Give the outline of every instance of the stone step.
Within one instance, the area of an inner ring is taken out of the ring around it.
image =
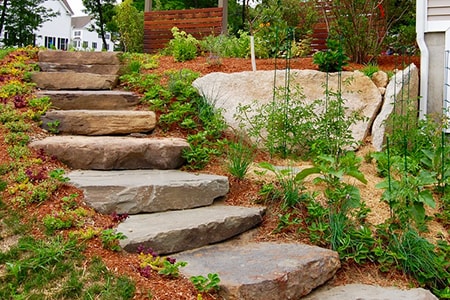
[[[268,300],[291,299],[299,299],[315,288],[323,284],[328,280],[332,278],[340,266],[339,256],[337,252],[315,246],[311,246],[303,244],[262,242],[264,243],[252,243],[238,244],[224,243],[205,247],[176,254],[173,257],[180,261],[188,262],[187,266],[180,269],[181,273],[187,277],[202,275],[206,278],[209,273],[218,273],[220,280],[219,299],[231,299],[248,300],[261,299]],[[343,297],[339,299],[351,299]]]
[[[118,75],[105,75],[89,73],[63,72],[33,72],[30,79],[35,83],[37,87],[41,89],[54,90],[108,90],[115,88],[118,83]]]
[[[184,172],[176,170],[134,170],[112,171],[98,171],[87,170],[69,172],[70,183],[83,190],[85,202],[99,212],[104,214],[119,213],[135,214],[145,212],[158,212],[171,210],[192,208],[211,205],[215,199],[226,195],[229,190],[228,178],[224,176]]]
[[[422,288],[418,288],[403,290],[396,287],[385,287],[362,284],[349,284],[342,286],[337,286],[330,289],[325,289],[325,287],[318,289],[302,299],[307,300],[333,300],[350,299],[373,300],[385,299],[400,300],[438,300],[438,298],[429,291]]]
[[[70,110],[82,109],[101,110],[118,110],[131,109],[139,104],[140,99],[139,96],[132,92],[116,90],[95,91],[81,90],[83,91],[75,90],[43,90],[36,93],[37,97],[43,97],[48,96],[51,100],[53,109]]]
[[[119,74],[121,67],[121,58],[120,60],[121,53],[117,52],[103,52],[59,51],[40,51],[38,55],[39,59],[39,65],[42,71],[47,72],[80,72],[85,73],[106,74],[115,75]]]
[[[73,169],[116,170],[131,169],[177,169],[183,165],[182,151],[190,146],[184,139],[178,138],[145,138],[123,137],[99,136],[71,136],[52,136],[29,143],[31,148],[38,149],[43,149],[47,154],[55,157]]]
[[[254,207],[250,208],[246,207],[219,205],[212,205],[212,206],[183,210],[147,214],[133,215],[118,225],[117,231],[123,233],[127,238],[120,241],[122,248],[129,252],[135,252],[140,245],[151,248],[161,255],[179,252],[223,241],[246,231],[256,226],[261,223],[265,209],[260,207]]]
[[[113,110],[49,110],[41,117],[42,123],[42,127],[47,130],[57,130],[57,132],[63,134],[86,135],[122,135],[134,133],[147,133],[152,131],[156,125],[156,116],[154,112],[150,111],[135,111],[127,110],[123,111]],[[55,122],[58,123],[56,127]]]

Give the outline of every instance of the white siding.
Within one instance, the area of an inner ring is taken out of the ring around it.
[[[64,7],[59,0],[48,0],[42,5],[51,9],[55,12],[59,12],[59,15],[44,23],[40,29],[35,32],[36,36],[36,46],[49,46],[48,44],[46,45],[46,41],[53,40],[55,41],[54,47],[64,50],[67,50],[70,44],[71,38],[71,14],[66,11]],[[64,41],[68,43],[65,47],[61,42]]]
[[[427,9],[427,25],[426,32],[443,32],[447,30],[450,26],[450,0],[428,0]]]

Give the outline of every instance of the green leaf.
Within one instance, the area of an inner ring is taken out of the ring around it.
[[[352,177],[356,179],[365,184],[367,184],[367,180],[365,178],[364,174],[357,170],[351,170],[347,172],[347,175]]]
[[[426,204],[432,208],[435,208],[435,202],[432,194],[431,191],[427,190],[422,190],[418,195],[418,197],[419,201]]]
[[[321,169],[317,167],[313,167],[305,169],[298,173],[295,177],[295,181],[297,182],[302,181],[307,177],[313,174],[320,174]]]

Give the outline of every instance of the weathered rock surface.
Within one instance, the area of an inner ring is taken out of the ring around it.
[[[120,135],[134,133],[144,133],[152,131],[156,125],[156,116],[154,112],[150,111],[135,111],[127,110],[123,111],[115,110],[51,110],[41,117],[43,128],[49,130],[49,123],[59,122],[57,129],[59,133],[66,134],[89,135]]]
[[[82,91],[74,90],[46,90],[44,91],[38,91],[36,95],[39,97],[43,97],[47,96],[50,97],[52,104],[52,108],[64,110],[88,109],[97,110],[119,110],[130,109],[136,106],[140,101],[139,96],[132,92],[115,90],[99,91],[86,90]]]
[[[264,208],[251,208],[234,206],[218,205],[177,211],[170,211],[158,213],[133,215],[118,225],[117,231],[123,233],[127,238],[120,241],[120,245],[127,251],[132,252],[136,251],[139,245],[150,247],[159,254],[169,254],[187,250],[222,241],[237,235],[250,229],[256,226],[262,222],[262,216],[265,210]]]
[[[381,151],[385,140],[386,133],[391,133],[392,129],[388,124],[392,114],[394,112],[399,115],[408,113],[415,121],[417,118],[419,81],[418,69],[413,63],[404,70],[397,72],[391,79],[386,89],[385,98],[380,112],[373,123],[372,130],[372,144],[376,151]],[[411,124],[414,124],[414,120]]]
[[[179,209],[185,209],[211,205],[216,198],[227,195],[229,188],[228,178],[224,176],[184,172],[176,170],[134,170],[112,171],[95,171],[87,170],[69,172],[70,183],[83,190],[85,202],[99,212],[105,214],[111,214],[112,212],[133,214],[145,212],[156,212]]]
[[[371,78],[375,85],[379,88],[386,88],[387,84],[388,84],[389,80],[387,73],[383,71],[379,70],[373,74]]]
[[[63,90],[67,89],[71,90],[106,90],[113,89],[118,83],[118,75],[105,75],[89,73],[63,72],[36,72],[31,75],[31,79],[40,89],[57,90]]]
[[[219,292],[221,299],[234,300],[248,300],[261,299],[268,300],[291,299],[298,299],[324,283],[332,277],[340,266],[340,261],[337,252],[317,247],[302,244],[252,243],[237,245],[231,245],[226,244],[214,245],[180,253],[174,256],[179,261],[187,261],[188,265],[180,270],[186,277],[202,275],[206,277],[208,273],[217,273],[221,279]]]
[[[393,287],[383,287],[359,284],[348,284],[350,285],[338,286],[328,290],[320,289],[303,298],[305,300],[340,300],[344,299],[349,300],[436,300],[439,298],[435,297],[430,291],[420,288],[407,290],[403,290]]]
[[[76,64],[63,64],[53,63],[39,62],[39,66],[43,72],[76,72],[85,73],[102,74],[117,75],[120,73],[122,66],[118,65],[98,65],[82,64],[84,65]]]
[[[273,100],[274,79],[277,87],[285,87],[286,71],[278,71],[275,75],[273,71],[257,71],[255,72],[244,72],[228,74],[222,73],[211,73],[195,80],[193,84],[208,101],[217,108],[223,109],[223,114],[226,121],[232,128],[239,129],[239,124],[234,117],[238,105],[252,105],[254,100],[258,100],[258,105],[265,105]],[[351,128],[355,141],[362,141],[367,136],[370,127],[379,109],[382,99],[380,92],[371,79],[358,71],[353,72],[342,72],[342,96],[349,113],[357,111],[367,118],[354,124]],[[324,93],[327,74],[322,72],[311,70],[291,70],[290,83],[291,91],[295,90],[295,86],[301,87],[306,104],[318,99],[325,99]],[[339,78],[338,74],[332,73],[328,75],[329,80],[328,87],[331,91],[338,92]],[[300,100],[292,97],[291,102]]]
[[[71,51],[52,51],[46,50],[38,52],[39,63],[49,63],[65,65],[79,65],[83,64],[92,65],[120,65],[121,63],[120,57],[122,53],[118,52],[109,52]]]
[[[180,167],[184,162],[182,155],[182,150],[190,146],[184,139],[176,138],[141,138],[100,136],[96,137],[88,136],[52,136],[44,139],[30,143],[30,146],[36,149],[42,149],[48,154],[56,157],[73,169],[95,169],[99,170],[126,169],[175,169]]]

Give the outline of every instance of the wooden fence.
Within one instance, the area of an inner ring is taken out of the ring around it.
[[[223,7],[216,7],[214,8],[191,9],[185,10],[155,11],[145,12],[144,17],[144,53],[154,53],[165,47],[172,37],[171,28],[176,27],[198,39],[212,34],[214,35],[218,35],[222,32],[223,16]]]

